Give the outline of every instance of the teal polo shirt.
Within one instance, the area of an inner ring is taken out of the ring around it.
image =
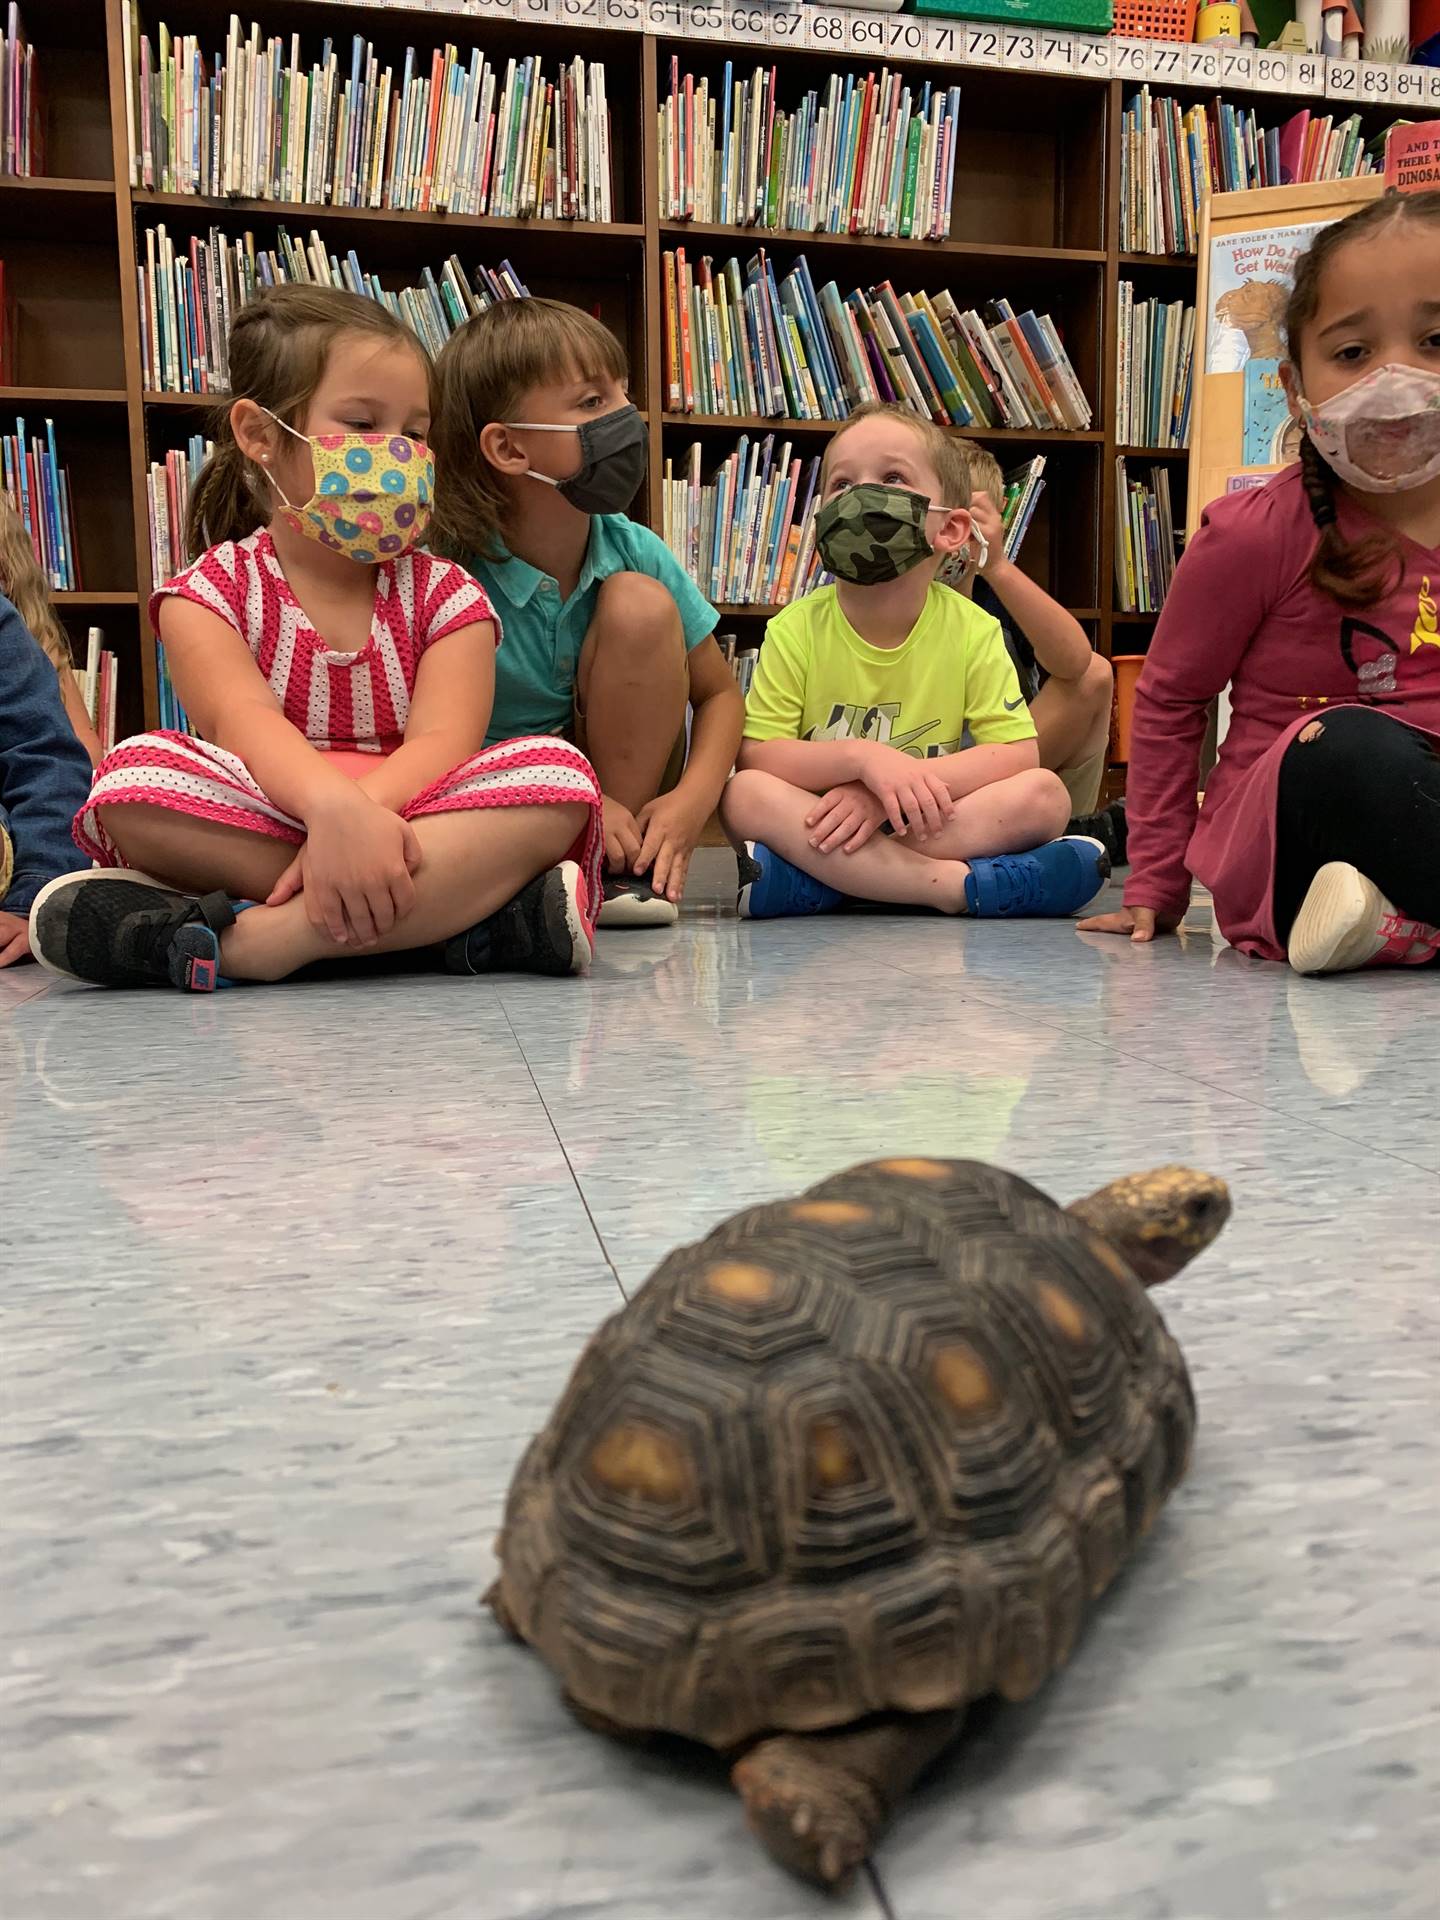
[[[468,568],[490,596],[503,633],[497,654],[495,699],[486,745],[526,735],[569,735],[572,731],[578,661],[602,582],[618,572],[637,572],[658,580],[676,601],[688,652],[713,632],[719,617],[657,533],[619,514],[593,516],[588,547],[575,591],[563,603],[555,579],[509,553],[498,562],[470,556]]]

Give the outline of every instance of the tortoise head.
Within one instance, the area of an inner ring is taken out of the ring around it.
[[[1073,1203],[1068,1211],[1112,1245],[1146,1286],[1169,1279],[1215,1240],[1231,1213],[1230,1191],[1221,1179],[1179,1166],[1169,1166],[1115,1180],[1086,1198]]]

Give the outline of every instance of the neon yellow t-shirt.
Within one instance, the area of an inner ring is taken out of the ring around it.
[[[923,759],[958,752],[967,729],[974,744],[1006,743],[1033,738],[1036,732],[997,621],[964,597],[932,581],[920,618],[903,644],[889,649],[865,642],[843,614],[834,584],[798,599],[769,621],[747,701],[745,736],[750,739],[873,740]]]

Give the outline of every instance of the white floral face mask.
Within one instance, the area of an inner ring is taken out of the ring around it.
[[[1365,493],[1401,493],[1440,477],[1440,374],[1400,364],[1390,364],[1371,371],[1339,394],[1315,407],[1298,395],[1299,413],[1317,450],[1338,477]]]

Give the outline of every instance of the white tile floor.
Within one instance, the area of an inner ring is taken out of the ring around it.
[[[33,970],[0,976],[0,1150],[6,1199],[0,1296],[0,1911],[21,1920],[790,1920],[827,1910],[908,1920],[1432,1920],[1440,1910],[1439,981],[1425,975],[1305,983],[1197,939],[1142,951],[1080,940],[1067,925],[979,926],[886,917],[748,926],[702,902],[673,934],[611,935],[588,982],[397,980],[233,992],[205,1000],[53,988]],[[1193,1474],[1059,1681],[1028,1707],[987,1712],[886,1841],[874,1880],[833,1905],[784,1878],[751,1844],[720,1773],[672,1754],[620,1750],[572,1726],[540,1664],[501,1640],[476,1607],[510,1470],[591,1330],[677,1239],[864,1156],[916,1152],[992,1157],[1067,1199],[1130,1167],[1184,1158],[1232,1181],[1237,1214],[1221,1245],[1162,1299],[1194,1371],[1203,1424]]]

